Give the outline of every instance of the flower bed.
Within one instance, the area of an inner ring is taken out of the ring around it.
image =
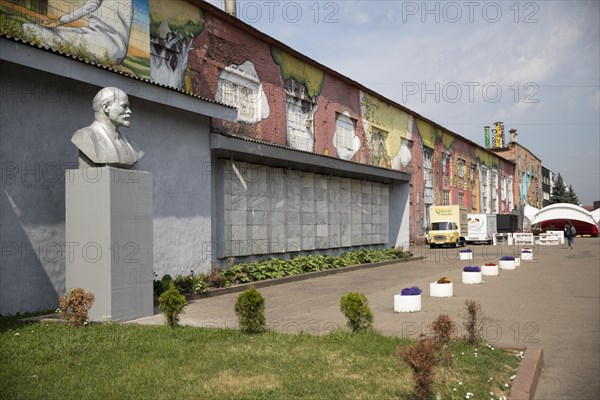
[[[529,249],[522,249],[521,252],[521,259],[524,261],[532,261],[533,259],[533,250]]]
[[[436,282],[430,283],[430,297],[453,297],[453,284],[450,279],[446,277],[442,277]]]
[[[500,269],[509,270],[515,270],[516,268],[515,257],[511,256],[503,256],[499,261],[499,265]]]
[[[499,269],[497,264],[495,263],[487,263],[481,267],[481,271],[483,276],[498,276],[499,274]]]
[[[459,259],[462,260],[472,260],[473,258],[473,253],[471,249],[464,249],[459,251]]]
[[[420,288],[414,286],[409,288],[403,288],[400,294],[394,296],[394,312],[416,312],[421,311],[421,294],[422,292]]]
[[[482,274],[480,266],[464,266],[462,274],[462,280],[463,284],[478,284],[482,283]]]

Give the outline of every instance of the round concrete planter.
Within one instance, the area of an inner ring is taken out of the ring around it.
[[[432,282],[434,283],[430,283],[430,297],[452,297],[453,295],[453,282],[447,283],[442,283]]]
[[[514,270],[516,269],[516,265],[515,260],[499,260],[499,268],[505,270]]]
[[[533,251],[529,250],[531,251],[526,252],[522,251],[521,254],[521,259],[524,261],[532,261],[533,259]]]
[[[473,254],[470,250],[469,252],[459,252],[459,260],[472,260],[473,258]]]
[[[412,312],[417,312],[421,311],[421,294],[417,295],[394,295],[394,311],[399,313]]]
[[[480,284],[483,282],[482,279],[482,272],[468,272],[462,271],[462,283],[465,284]]]
[[[481,272],[483,276],[498,276],[499,274],[499,268],[497,264],[493,264],[495,265],[485,265],[481,266]]]

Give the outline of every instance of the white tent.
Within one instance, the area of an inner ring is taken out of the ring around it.
[[[581,207],[572,204],[564,203],[559,203],[557,204],[553,204],[543,208],[536,213],[531,220],[532,224],[536,224],[545,221],[563,219],[575,221],[581,221],[592,224],[597,225],[597,222],[594,218],[591,213]]]
[[[534,217],[540,210],[534,207],[527,204],[526,204],[524,208],[524,216],[528,218],[531,222],[532,221]]]
[[[600,226],[600,208],[598,208],[590,213],[595,221],[596,221],[596,224]]]

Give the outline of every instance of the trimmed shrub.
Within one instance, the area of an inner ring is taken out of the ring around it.
[[[74,326],[78,327],[84,325],[88,318],[89,311],[92,307],[95,300],[95,295],[91,292],[87,292],[82,288],[71,288],[60,300],[60,313],[62,318],[70,323]]]
[[[243,292],[239,295],[235,305],[235,312],[238,317],[241,331],[245,333],[252,334],[260,333],[265,331],[265,301],[262,295],[251,285],[247,290]]]
[[[172,328],[178,325],[179,315],[187,304],[185,297],[180,293],[173,281],[170,281],[168,289],[159,296],[159,306],[165,315],[166,323]]]
[[[372,328],[373,319],[373,314],[368,304],[368,301],[366,297],[363,293],[349,292],[340,298],[340,307],[342,312],[348,320],[347,324],[353,333],[356,333],[369,330]]]

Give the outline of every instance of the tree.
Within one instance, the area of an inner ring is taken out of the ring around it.
[[[556,179],[552,190],[552,194],[550,198],[550,204],[565,203],[569,202],[567,196],[567,190],[565,186],[564,182],[559,172]]]
[[[566,194],[566,201],[565,202],[577,205],[581,204],[578,198],[578,197],[574,191],[574,190],[571,184],[570,186],[569,184],[568,191]]]

